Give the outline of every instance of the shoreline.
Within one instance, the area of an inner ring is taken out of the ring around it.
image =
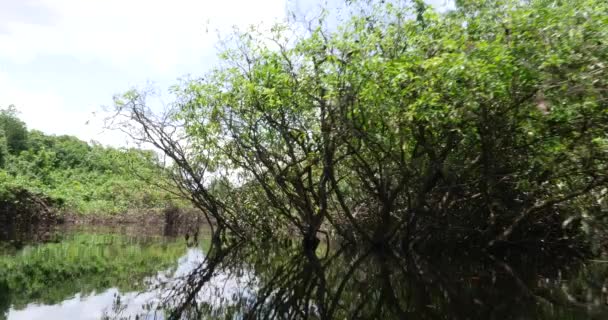
[[[90,214],[68,213],[58,216],[58,224],[85,225],[128,225],[133,224],[148,225],[152,224],[157,225],[164,225],[166,221],[165,215],[163,210],[151,210],[149,211],[136,211],[117,214]]]
[[[126,225],[159,226],[186,227],[193,224],[208,224],[206,220],[198,209],[191,208],[181,208],[177,209],[161,209],[133,210],[117,214],[89,214],[69,213],[59,214],[57,218],[57,224],[82,225],[96,225],[115,226]]]

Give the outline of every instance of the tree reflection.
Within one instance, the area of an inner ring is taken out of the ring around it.
[[[608,280],[607,264],[592,264],[565,258],[551,266],[537,264],[528,257],[469,256],[464,251],[461,256],[423,255],[409,251],[405,254],[386,248],[382,249],[371,247],[363,250],[341,247],[327,253],[322,249],[311,251],[290,243],[277,244],[227,243],[215,242],[207,252],[203,263],[185,274],[169,279],[158,287],[158,302],[147,313],[146,319],[424,319],[605,319],[608,315],[605,284]]]

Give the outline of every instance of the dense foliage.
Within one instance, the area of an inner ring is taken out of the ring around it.
[[[105,214],[124,212],[130,209],[160,208],[170,200],[169,193],[157,187],[150,180],[161,183],[163,179],[158,173],[159,162],[154,152],[135,149],[119,149],[82,141],[75,137],[47,135],[37,130],[28,131],[25,125],[18,117],[15,107],[0,110],[0,202],[14,203],[23,202],[16,207],[28,206],[28,200],[20,196],[24,192],[39,199],[51,199],[52,206],[65,212],[84,214],[92,213]]]
[[[470,243],[484,247],[500,244],[582,244],[600,226],[607,212],[608,164],[608,68],[608,3],[597,0],[573,1],[536,0],[526,1],[474,1],[457,1],[456,9],[439,13],[418,0],[407,6],[390,1],[375,2],[351,1],[351,16],[336,27],[322,18],[305,26],[295,23],[274,26],[270,31],[253,29],[237,35],[221,56],[225,61],[213,72],[175,87],[176,101],[165,115],[154,115],[147,106],[147,92],[131,91],[116,99],[116,107],[124,129],[163,150],[175,162],[172,173],[184,192],[222,227],[243,238],[255,233],[273,237],[287,230],[298,230],[306,247],[316,247],[318,232],[334,233],[346,241],[366,240],[375,244],[400,243],[407,247],[440,243]]]

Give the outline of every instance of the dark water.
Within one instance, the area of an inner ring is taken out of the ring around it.
[[[212,244],[204,230],[194,246],[187,247],[183,237],[164,237],[160,231],[121,229],[92,230],[79,228],[50,231],[41,236],[0,241],[0,319],[228,319],[608,319],[608,262],[575,259],[571,257],[470,255],[465,252],[439,255],[402,254],[386,249],[355,250],[322,244],[316,253],[303,253],[297,244],[267,245],[244,243]]]

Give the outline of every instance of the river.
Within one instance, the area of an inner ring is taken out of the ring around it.
[[[462,252],[446,255],[401,254],[392,251],[356,250],[323,244],[314,255],[301,253],[296,244],[255,245],[240,243],[212,246],[209,233],[203,230],[197,242],[187,246],[183,237],[164,236],[161,231],[124,228],[66,227],[44,232],[43,236],[6,238],[0,241],[0,319],[18,320],[91,319],[251,319],[608,319],[608,263],[563,257],[473,255]]]

